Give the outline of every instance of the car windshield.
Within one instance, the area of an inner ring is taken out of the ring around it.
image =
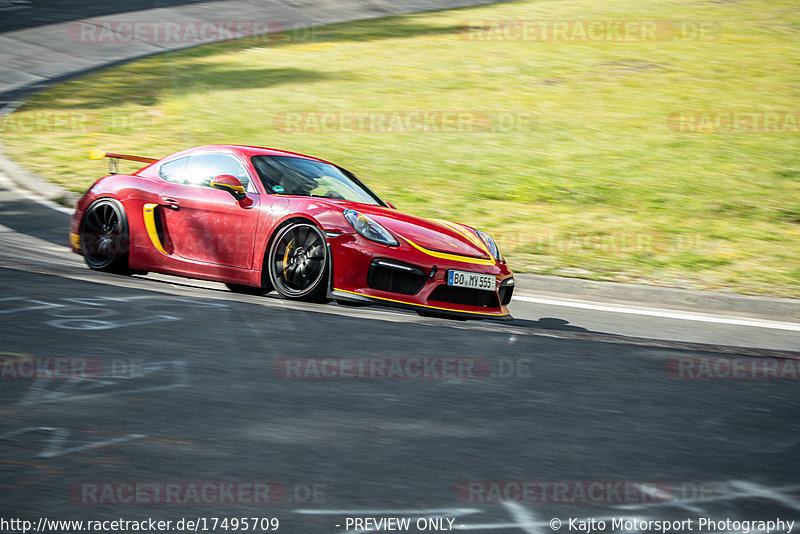
[[[252,162],[268,192],[280,194],[322,197],[378,205],[384,205],[373,193],[352,174],[332,164],[302,158],[287,156],[252,156]]]

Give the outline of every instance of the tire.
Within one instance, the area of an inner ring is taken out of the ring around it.
[[[80,241],[81,251],[85,261],[90,269],[121,274],[129,274],[128,261],[130,240],[128,222],[124,208],[118,201],[107,198],[103,198],[96,201],[87,209],[81,222],[80,233]]]
[[[226,283],[227,288],[232,292],[240,294],[253,295],[263,295],[270,292],[271,288],[249,286],[243,285],[238,284]]]
[[[285,299],[321,302],[326,302],[329,265],[327,243],[321,230],[311,222],[300,221],[292,223],[278,230],[270,246],[266,259],[271,285]]]

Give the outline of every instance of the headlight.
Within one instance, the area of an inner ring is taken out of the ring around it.
[[[386,229],[369,217],[354,210],[346,209],[343,212],[345,218],[356,231],[364,237],[372,241],[389,246],[399,246],[398,242]]]
[[[481,239],[489,250],[493,258],[498,261],[502,261],[502,257],[500,253],[497,245],[493,238],[488,234],[480,230],[476,230],[476,232]]]

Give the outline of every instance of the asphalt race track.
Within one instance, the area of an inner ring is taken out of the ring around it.
[[[568,529],[569,518],[610,519],[667,520],[701,520],[800,520],[800,418],[800,323],[716,314],[676,314],[660,310],[591,305],[574,299],[547,303],[523,287],[511,307],[514,323],[446,321],[397,310],[289,303],[272,296],[233,295],[220,284],[153,275],[125,277],[90,271],[66,246],[68,214],[23,196],[3,179],[0,195],[0,518],[28,519],[43,532],[71,532],[77,528],[46,528],[38,520],[171,520],[171,530],[194,530],[177,520],[203,521],[196,531],[238,531],[210,521],[235,518],[279,519],[279,532],[305,534],[387,531],[368,524],[356,527],[346,519],[395,517],[428,520],[426,532],[444,530],[502,533],[545,533]],[[0,522],[0,532],[22,531]],[[726,528],[705,532],[743,532]]]

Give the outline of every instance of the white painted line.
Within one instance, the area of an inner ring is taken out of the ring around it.
[[[27,197],[42,205],[52,209],[66,214],[71,216],[74,212],[74,209],[63,206],[49,200],[32,196]]]
[[[515,502],[508,502],[503,504],[512,516],[521,530],[528,534],[538,534],[542,531],[538,527],[537,521],[532,512],[519,504]]]
[[[44,386],[45,381],[39,380],[34,380],[24,397],[16,405],[25,406],[54,402],[61,402],[74,400],[93,399],[106,396],[123,395],[159,391],[190,386],[190,380],[184,360],[172,360],[172,361],[154,362],[146,364],[141,367],[141,376],[130,378],[111,379],[107,378],[81,378],[60,382],[50,388]],[[172,371],[175,382],[154,386],[128,389],[122,388],[115,390],[116,386],[123,384],[122,380],[135,380],[162,370]]]
[[[31,200],[39,204],[60,212],[70,215],[74,213],[73,209],[58,204],[50,200],[38,196],[28,191],[22,189],[12,182],[7,176],[0,172],[0,184],[16,194],[19,195],[25,199]]]
[[[689,321],[723,324],[792,331],[800,331],[800,324],[738,317],[715,316],[691,312],[672,311],[660,309],[647,309],[613,305],[596,304],[584,301],[572,301],[538,297],[514,296],[512,301],[518,301],[599,311],[656,317]]]

